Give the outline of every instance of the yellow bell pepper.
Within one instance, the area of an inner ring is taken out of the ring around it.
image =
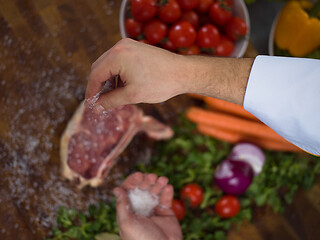
[[[286,3],[279,16],[276,27],[275,34],[275,42],[277,46],[281,49],[288,50],[290,54],[297,57],[301,57],[313,51],[320,46],[320,21],[317,17],[318,13],[319,15],[320,1],[319,1],[312,7],[311,3],[307,1],[298,1],[294,0]],[[311,9],[310,16],[304,9]]]

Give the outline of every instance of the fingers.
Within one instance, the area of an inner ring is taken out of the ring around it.
[[[122,184],[122,188],[124,188],[126,190],[131,190],[137,187],[144,179],[144,174],[141,173],[141,172],[137,172],[128,176],[124,182]]]
[[[172,201],[174,193],[174,189],[173,189],[172,185],[168,185],[168,181],[169,181],[167,177],[162,176],[158,178],[156,174],[150,173],[152,174],[143,174],[139,171],[128,176],[121,186],[119,192],[122,193],[124,192],[126,197],[126,202],[129,202],[126,192],[127,191],[135,189],[137,187],[142,190],[149,190],[150,193],[159,197],[159,205],[155,209],[155,214],[161,216],[170,216],[174,214],[171,208]],[[130,212],[127,208],[126,211],[122,210],[121,216],[126,217]],[[121,197],[119,203],[119,208],[123,207],[121,204]],[[118,197],[117,199],[117,206],[118,204]],[[119,188],[116,188],[115,191],[117,190]],[[118,211],[118,206],[117,209]]]
[[[123,63],[128,57],[127,53],[131,46],[135,41],[131,39],[122,39],[117,43],[109,50],[107,51],[95,61],[92,65],[91,72],[89,78],[88,84],[87,85],[86,94],[85,98],[87,99],[92,97],[96,95],[100,91],[102,83],[111,77],[119,74],[122,78],[121,73]]]
[[[154,211],[156,215],[161,216],[173,216],[174,214],[174,213],[171,208],[173,196],[174,194],[174,190],[172,186],[173,185],[166,185],[163,189],[160,195],[159,204],[155,209]]]
[[[128,176],[126,180],[122,183],[121,187],[126,190],[132,190],[136,188],[137,187],[142,190],[149,190],[151,194],[157,195],[161,196],[161,193],[167,185],[169,181],[167,177],[162,176],[158,178],[156,174],[150,173],[152,174],[142,174],[141,172],[137,172]],[[174,194],[169,191],[170,196],[169,197]],[[162,204],[161,201],[160,204]]]
[[[116,198],[117,219],[117,221],[119,224],[120,226],[121,222],[122,222],[131,216],[130,208],[129,205],[129,201],[127,193],[123,188],[118,187],[114,189],[113,193],[115,194]]]
[[[109,50],[107,51],[95,61],[92,65],[88,83],[87,85],[85,97],[86,99],[90,98],[94,96],[100,91],[102,86],[105,81],[114,76],[120,73],[120,64],[121,58],[117,58],[114,53],[113,54],[115,48],[117,48],[119,44],[117,44]]]
[[[144,181],[143,181],[139,184],[139,188],[142,190],[146,190],[150,188],[150,187],[156,183],[157,179],[157,175],[155,174],[146,174],[144,177]]]
[[[125,87],[121,87],[113,90],[107,93],[101,95],[95,105],[95,110],[99,112],[105,110],[113,108],[127,104],[128,102],[126,95],[126,92]],[[100,107],[98,107],[99,105],[103,107],[103,109],[99,110]]]
[[[140,43],[131,39],[122,39],[106,52],[92,65],[92,69],[90,74],[86,92],[86,101],[99,93],[104,82],[115,75],[119,75],[125,86],[100,96],[101,100],[98,100],[99,104],[106,109],[113,108],[122,105],[131,104],[135,104],[143,102],[148,103],[157,103],[165,101],[170,98],[186,91],[186,87],[184,79],[193,76],[194,67],[190,68],[188,66],[193,66],[193,61],[188,60],[191,59],[179,56],[181,55],[174,54],[159,48]],[[182,67],[187,71],[176,71]]]
[[[164,207],[171,208],[172,200],[173,200],[174,190],[172,186],[173,185],[166,185],[163,189],[160,195],[159,203]]]
[[[159,195],[163,188],[164,187],[166,186],[168,182],[168,178],[161,176],[163,177],[159,177],[156,182],[152,187],[151,185],[150,192],[151,193],[152,193],[156,195]]]
[[[150,189],[150,192],[155,194],[158,195],[161,191],[164,186],[168,183],[168,179],[165,177],[160,177],[158,178],[156,174],[150,173],[152,174],[143,174],[140,172],[136,172],[127,177],[127,179],[123,182],[122,187],[126,190],[131,190],[137,187],[138,187],[142,190],[145,190]]]
[[[97,67],[93,68],[93,69],[90,74],[88,83],[87,85],[85,98],[87,99],[92,97],[96,95],[101,89],[101,86],[102,88],[104,82],[113,76],[116,75],[119,70],[117,69],[113,69],[110,67],[115,65],[113,64],[108,65],[109,61],[109,58],[105,57],[104,56],[103,62],[98,63]],[[103,67],[107,65],[109,67]]]
[[[92,70],[96,68],[102,61],[103,63],[103,60],[110,51],[111,50],[108,50],[100,56],[92,65],[91,68]]]

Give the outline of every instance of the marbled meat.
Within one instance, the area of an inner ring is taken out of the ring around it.
[[[61,139],[60,153],[62,164],[62,175],[68,179],[74,180],[80,188],[87,185],[97,186],[103,183],[103,179],[115,163],[117,158],[130,142],[136,133],[143,131],[150,137],[157,140],[168,139],[173,135],[172,129],[150,116],[145,116],[140,108],[133,105],[129,105],[109,110],[99,114],[95,113],[82,102],[70,121]]]

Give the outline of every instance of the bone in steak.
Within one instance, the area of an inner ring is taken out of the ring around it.
[[[141,109],[133,105],[129,105],[113,109],[100,114],[95,113],[82,102],[67,126],[61,139],[60,153],[61,157],[63,176],[71,180],[75,180],[80,188],[86,185],[97,186],[101,184],[105,176],[114,164],[118,156],[126,147],[130,142],[136,133],[140,131],[144,131],[150,137],[157,140],[172,138],[173,133],[172,129],[150,116],[144,116]]]

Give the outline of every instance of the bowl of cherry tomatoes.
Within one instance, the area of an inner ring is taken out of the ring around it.
[[[129,37],[139,41],[160,47],[176,53],[189,55],[206,54],[215,56],[238,57],[242,57],[246,50],[248,44],[250,31],[250,24],[249,15],[245,4],[243,0],[123,0],[120,11],[120,30],[122,38]]]

